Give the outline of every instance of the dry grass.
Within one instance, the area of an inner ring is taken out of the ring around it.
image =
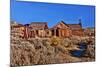
[[[84,59],[73,57],[71,56],[69,52],[71,50],[78,50],[77,47],[77,45],[76,44],[80,42],[80,38],[79,40],[78,37],[60,39],[59,37],[46,38],[42,39],[44,38],[32,38],[27,40],[19,38],[20,37],[14,37],[12,34],[11,39],[11,65],[13,66],[17,66],[30,65],[45,64],[49,64],[60,63],[64,63],[77,62],[81,61]]]

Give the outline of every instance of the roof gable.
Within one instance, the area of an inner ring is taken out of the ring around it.
[[[62,29],[69,28],[67,24],[66,26],[66,23],[62,21],[60,22],[52,28],[58,28]]]

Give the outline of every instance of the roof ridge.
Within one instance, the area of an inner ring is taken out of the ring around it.
[[[48,23],[46,22],[30,22],[33,23]]]
[[[69,25],[79,25],[81,24],[77,24],[73,23],[75,24],[66,24]]]

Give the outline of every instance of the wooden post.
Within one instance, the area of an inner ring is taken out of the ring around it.
[[[25,31],[25,37],[27,40],[28,36],[28,31],[26,26]]]
[[[28,28],[25,29],[27,29],[26,34],[27,32],[27,38],[29,38],[29,35]]]
[[[54,29],[54,34],[56,37],[56,29]]]
[[[32,34],[35,39],[35,30],[33,30],[33,34]]]
[[[36,37],[36,30],[34,30],[34,37]]]
[[[61,37],[61,33],[59,28],[59,37]]]
[[[44,27],[43,30],[43,37],[45,37]]]

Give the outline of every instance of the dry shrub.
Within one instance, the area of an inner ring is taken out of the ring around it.
[[[59,63],[65,63],[78,62],[82,60],[79,58],[73,57],[68,54],[67,54],[60,52],[58,54],[57,52],[56,58],[56,62]]]
[[[54,46],[58,46],[56,45],[60,44],[61,41],[59,37],[55,36],[54,35],[51,39],[51,43],[53,44],[50,45]]]
[[[51,38],[32,38],[25,40],[26,39],[22,39],[18,37],[16,37],[12,35],[11,38],[11,60],[10,58],[11,62],[12,67],[13,66],[17,66],[30,65],[45,64],[50,64],[59,63],[78,62],[83,60],[84,59],[73,57],[71,56],[69,51],[71,50],[75,50],[77,49],[77,45],[76,44],[80,42],[80,38],[76,37],[66,38],[63,39],[62,37],[62,39],[58,37],[55,37],[55,36]]]
[[[70,38],[70,39],[73,44],[77,44],[77,43],[81,42],[81,38],[78,36],[73,36],[71,37]]]

